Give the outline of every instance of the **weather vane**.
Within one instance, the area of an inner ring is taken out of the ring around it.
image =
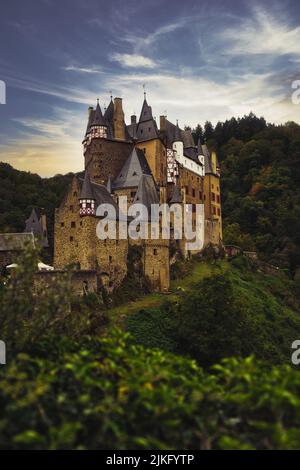
[[[112,94],[112,90],[109,91],[111,100],[112,100],[113,96]]]
[[[144,82],[143,86],[144,94],[144,98],[146,98],[146,85]]]

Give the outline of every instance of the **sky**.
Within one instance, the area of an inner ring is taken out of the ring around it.
[[[158,121],[161,114],[166,114],[173,123],[178,119],[180,126],[203,124],[206,120],[217,121],[245,115],[251,111],[271,122],[280,124],[292,120],[300,123],[300,105],[292,104],[292,82],[300,79],[300,0],[263,1],[201,0],[28,0],[1,1],[0,12],[0,80],[6,83],[6,104],[0,104],[0,161],[8,162],[16,168],[48,176],[83,169],[82,141],[87,122],[87,108],[99,98],[102,109],[109,104],[110,95],[122,97],[126,122],[134,112],[139,115],[143,99],[143,83],[146,88],[148,100]]]

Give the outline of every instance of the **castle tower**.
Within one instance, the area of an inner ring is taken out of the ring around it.
[[[166,148],[159,133],[156,122],[152,114],[152,108],[148,105],[145,94],[139,121],[136,127],[136,133],[135,133],[137,141],[136,146],[143,150],[155,180],[161,188],[165,188],[167,184],[167,165]],[[162,202],[165,202],[166,198],[166,191],[161,191]]]
[[[88,216],[95,216],[96,211],[95,204],[95,199],[93,193],[91,184],[88,172],[86,170],[83,183],[79,199],[79,205],[80,207],[79,212],[81,217]]]
[[[210,153],[206,145],[204,143],[199,150],[204,158],[205,166],[204,189],[204,199],[205,221],[205,243],[211,243],[218,245],[222,240],[222,230],[221,207],[220,178],[220,171],[217,157],[215,152]]]
[[[98,98],[97,100],[97,104],[93,118],[93,119],[90,125],[89,131],[90,137],[91,139],[96,138],[107,138],[107,124],[104,118],[100,107],[99,100]]]
[[[84,150],[85,168],[88,172],[92,183],[94,182],[106,186],[109,178],[113,178],[120,170],[133,147],[133,144],[130,138],[126,139],[124,116],[122,105],[122,100],[116,97],[113,103],[112,98],[103,116],[98,99],[96,109],[89,108],[89,114],[87,130],[83,142]]]

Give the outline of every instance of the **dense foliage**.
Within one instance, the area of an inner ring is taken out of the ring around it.
[[[210,123],[206,123],[204,130],[199,125],[194,132],[194,136],[206,139],[209,146],[217,150],[222,172],[221,184],[224,225],[224,241],[228,244],[236,244],[248,250],[258,250],[261,256],[267,261],[287,268],[293,277],[300,264],[300,126],[291,122],[281,126],[267,125],[263,118],[258,118],[252,114],[241,119],[233,118],[222,123],[218,122],[214,128]]]
[[[66,175],[59,175],[49,178],[42,178],[36,174],[16,170],[6,163],[0,163],[0,232],[22,232],[25,227],[25,221],[29,216],[33,207],[43,208],[47,216],[49,237],[50,244],[52,247],[53,239],[53,234],[54,212],[55,208],[59,206],[67,186],[73,176],[72,172]]]
[[[226,357],[235,356],[246,356],[254,353],[257,357],[273,363],[289,363],[291,343],[300,331],[300,315],[299,292],[297,292],[297,283],[280,274],[272,276],[259,273],[255,266],[249,269],[247,259],[237,257],[231,264],[217,263],[213,275],[196,283],[188,293],[183,292],[179,302],[166,301],[162,306],[154,308],[146,308],[128,317],[127,328],[135,336],[136,340],[149,347],[157,347],[177,353],[190,355],[205,367]],[[223,264],[227,267],[222,269]]]
[[[84,338],[78,343],[62,338],[40,341],[34,353],[20,355],[1,373],[0,392],[0,448],[19,449],[134,449],[138,448],[165,449],[291,449],[300,447],[299,421],[300,417],[300,374],[289,367],[272,367],[249,358],[244,360],[230,359],[215,367],[209,373],[205,373],[192,361],[154,349],[150,350],[135,344],[124,334],[116,333],[109,338],[95,339]]]
[[[8,277],[2,277],[0,283],[0,338],[5,341],[10,359],[20,351],[30,351],[36,342],[47,332],[57,335],[67,335],[73,338],[79,337],[83,334],[101,331],[101,327],[106,324],[106,317],[99,304],[99,299],[91,294],[80,299],[74,296],[71,288],[70,277],[71,273],[57,273],[54,280],[45,285],[36,274],[39,255],[38,251],[29,246],[20,255],[17,261],[17,266]]]

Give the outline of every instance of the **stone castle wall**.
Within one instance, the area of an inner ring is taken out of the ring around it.
[[[115,178],[118,174],[130,153],[133,147],[133,143],[122,141],[114,141],[102,138],[93,139],[86,151],[84,156],[85,158],[85,167],[88,171],[91,181],[106,185],[109,177]]]

